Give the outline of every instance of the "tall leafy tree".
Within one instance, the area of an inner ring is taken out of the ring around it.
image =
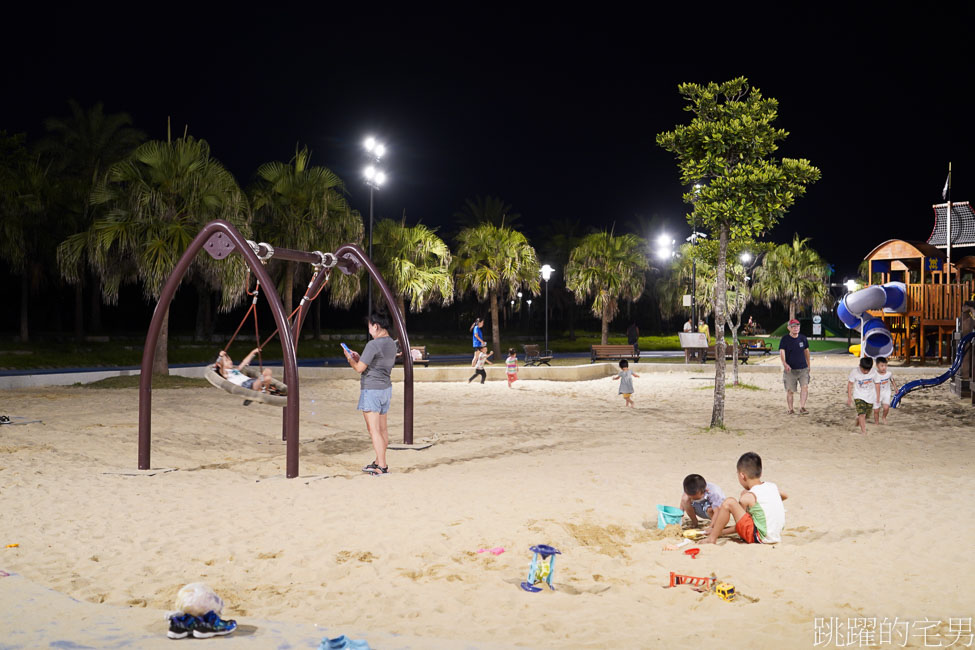
[[[429,228],[422,224],[407,226],[404,220],[398,222],[384,218],[376,224],[374,231],[374,262],[397,299],[397,307],[405,318],[407,298],[413,311],[421,311],[432,301],[439,301],[443,306],[452,303],[454,283],[450,270],[451,254],[447,245]]]
[[[541,264],[549,263],[556,271],[551,279],[549,287],[552,311],[561,311],[567,315],[570,340],[575,340],[576,303],[571,293],[566,289],[564,273],[572,252],[579,244],[588,232],[578,219],[563,217],[554,220],[540,227],[540,238],[542,243],[539,260]]]
[[[592,298],[590,309],[594,316],[601,319],[601,344],[607,344],[609,324],[617,314],[620,301],[636,301],[642,294],[646,285],[646,273],[650,267],[644,251],[645,243],[643,239],[631,234],[616,235],[605,231],[587,235],[572,252],[565,270],[566,286],[574,295],[579,305]]]
[[[758,237],[779,221],[798,196],[804,194],[808,185],[819,179],[820,171],[804,159],[776,159],[774,155],[787,132],[773,126],[778,114],[778,100],[764,97],[742,77],[721,83],[696,84],[688,83],[679,85],[679,92],[687,102],[685,109],[693,115],[690,122],[658,135],[657,144],[675,155],[682,183],[691,186],[701,183],[700,191],[685,193],[684,200],[694,206],[688,222],[700,224],[718,237],[715,318],[717,331],[723,331],[727,314],[726,302],[728,241],[733,237]],[[711,420],[711,427],[724,427],[725,379],[724,339],[718,336],[714,399]]]
[[[457,235],[458,245],[453,264],[456,283],[460,292],[472,291],[480,302],[488,300],[492,324],[492,342],[496,352],[501,349],[499,310],[499,301],[503,291],[513,294],[524,287],[535,295],[539,295],[539,266],[535,250],[522,233],[504,226],[483,223],[477,226],[466,228]]]
[[[126,281],[139,281],[147,299],[158,299],[163,286],[191,241],[205,224],[217,218],[229,221],[245,236],[250,235],[250,216],[247,201],[232,175],[212,156],[208,143],[184,134],[181,138],[146,142],[135,150],[129,158],[111,166],[104,181],[94,188],[92,204],[107,206],[106,214],[95,219],[89,230],[69,238],[59,246],[58,254],[64,268],[76,267],[82,254],[88,254],[99,272],[105,298],[111,304],[117,302],[120,284]],[[231,307],[243,293],[245,266],[235,257],[220,263],[201,251],[188,273],[189,280],[223,292],[223,308]],[[168,312],[156,348],[153,374],[168,374]]]
[[[311,152],[305,147],[297,150],[290,162],[271,162],[261,165],[257,172],[257,182],[252,190],[252,203],[255,214],[255,229],[261,238],[274,245],[301,250],[334,251],[341,244],[362,242],[363,224],[359,214],[351,209],[346,199],[344,183],[333,171],[324,167],[311,165]],[[359,293],[359,276],[335,273],[330,278],[326,288],[334,305],[348,306]],[[284,262],[281,296],[285,308],[290,314],[298,268],[297,262]]]
[[[44,253],[54,246],[49,236],[55,225],[47,216],[50,205],[51,189],[47,167],[41,164],[36,155],[31,154],[25,146],[26,138],[25,134],[10,135],[0,130],[0,258],[6,261],[14,274],[21,278],[21,294],[19,332],[21,342],[29,341],[29,306],[32,289],[39,285],[50,258]]]
[[[463,227],[471,227],[486,223],[499,227],[514,228],[520,220],[521,215],[513,210],[512,206],[504,201],[499,197],[490,195],[483,197],[479,195],[472,199],[467,199],[461,209],[454,213],[454,220]]]
[[[39,152],[52,163],[52,173],[58,177],[60,190],[58,220],[72,233],[88,230],[95,215],[90,200],[93,188],[109,166],[127,157],[137,145],[145,140],[145,135],[133,127],[131,117],[125,113],[106,114],[100,102],[87,110],[72,99],[69,103],[70,114],[65,117],[49,118],[44,122],[48,134],[38,145]],[[83,255],[75,268],[60,268],[63,278],[75,286],[75,334],[80,338],[83,334],[83,288],[89,275],[86,271],[87,260]],[[96,285],[91,293],[92,327],[97,328],[100,322],[100,291]],[[97,274],[91,278],[97,282]]]
[[[801,239],[796,233],[791,243],[777,246],[764,257],[762,264],[755,269],[755,279],[753,290],[755,297],[770,307],[773,301],[781,301],[788,311],[790,320],[796,317],[797,311],[802,308],[808,306],[818,313],[829,307],[831,297],[828,284],[829,266],[816,251],[807,245],[809,238]]]

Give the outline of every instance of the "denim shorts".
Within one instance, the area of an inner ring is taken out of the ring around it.
[[[357,410],[368,412],[377,412],[380,414],[387,414],[391,402],[392,390],[391,386],[385,389],[361,389]]]
[[[246,380],[242,385],[241,383],[241,387],[247,389],[253,389],[253,385],[255,381],[253,378],[251,378]]]

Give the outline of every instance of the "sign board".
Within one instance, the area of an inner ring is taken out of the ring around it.
[[[706,348],[708,347],[708,340],[707,335],[702,332],[680,332],[679,335],[680,342],[683,349]]]
[[[822,317],[819,315],[814,315],[811,321],[815,324],[820,324],[822,321]]]
[[[933,257],[927,257],[926,260],[926,271],[943,271],[943,262],[941,258]]]
[[[822,324],[814,322],[812,326],[812,336],[822,336]]]
[[[686,307],[691,307],[691,295],[689,294],[684,294],[683,297],[683,306]]]
[[[885,273],[890,272],[891,268],[891,260],[871,260],[871,273]]]

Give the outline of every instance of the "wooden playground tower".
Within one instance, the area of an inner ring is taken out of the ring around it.
[[[871,316],[882,318],[893,337],[894,349],[893,356],[908,361],[924,362],[926,358],[948,359],[952,352],[951,338],[965,301],[975,299],[975,214],[968,202],[951,202],[932,206],[935,213],[935,226],[926,242],[891,239],[877,246],[864,258],[868,264],[868,281],[870,285],[901,281],[907,286],[907,301],[905,312],[886,313],[881,310],[868,312]]]

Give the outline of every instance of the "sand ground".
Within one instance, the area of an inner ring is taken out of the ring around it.
[[[280,409],[241,402],[212,388],[154,391],[152,466],[176,471],[137,473],[137,391],[70,387],[2,391],[0,412],[44,422],[0,428],[0,548],[0,569],[81,601],[132,608],[132,625],[165,638],[164,612],[184,583],[205,580],[227,601],[224,615],[242,623],[270,620],[376,634],[373,647],[394,647],[389,635],[444,640],[445,647],[734,647],[767,648],[812,647],[830,620],[876,622],[876,645],[885,619],[892,623],[890,644],[922,647],[937,634],[945,646],[975,615],[975,566],[970,557],[975,502],[972,481],[975,410],[942,387],[910,395],[885,426],[869,426],[867,436],[858,435],[844,395],[851,359],[837,358],[815,363],[808,416],[786,415],[780,373],[774,365],[742,375],[759,390],[729,390],[725,430],[709,431],[714,371],[669,364],[635,366],[635,409],[625,409],[611,378],[583,382],[521,381],[511,390],[503,383],[416,383],[416,438],[436,442],[427,450],[390,451],[391,474],[376,479],[359,471],[373,457],[361,416],[355,409],[359,383],[353,380],[302,381],[301,478],[285,480]],[[731,540],[703,548],[697,559],[663,548],[675,538],[656,528],[656,504],[678,504],[683,476],[694,471],[737,496],[735,460],[747,450],[763,456],[766,477],[789,494],[783,543],[772,546],[743,545]],[[558,547],[554,591],[530,595],[517,587],[529,571],[530,544]],[[0,619],[22,648],[48,644],[47,611],[40,606],[30,614]],[[741,595],[733,604],[683,587],[664,589],[671,571],[733,582]],[[402,435],[401,384],[395,384],[390,423],[394,440]],[[19,585],[0,577],[0,602],[16,601]],[[894,368],[897,380],[932,375],[936,371]],[[500,556],[477,551],[503,546]]]

